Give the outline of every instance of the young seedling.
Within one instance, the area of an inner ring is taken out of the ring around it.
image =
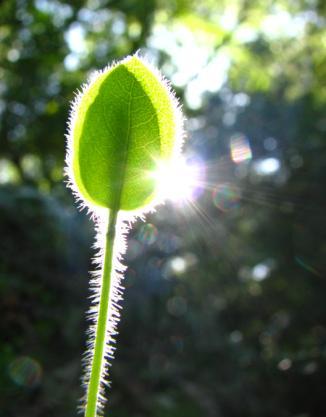
[[[142,58],[136,55],[127,58],[93,74],[88,84],[84,85],[74,101],[70,113],[66,162],[66,171],[69,186],[82,207],[87,207],[95,223],[97,238],[98,255],[96,259],[97,269],[91,278],[92,304],[89,313],[92,322],[89,333],[88,349],[85,355],[85,373],[83,381],[86,391],[82,406],[85,417],[94,417],[102,414],[105,400],[104,395],[104,387],[107,382],[108,361],[113,357],[117,323],[119,319],[120,302],[122,298],[121,281],[125,268],[121,263],[121,258],[126,248],[126,233],[134,219],[153,209],[163,198],[159,184],[159,172],[164,175],[164,171],[177,164],[183,135],[183,125],[181,112],[176,99],[168,84],[158,72]]]

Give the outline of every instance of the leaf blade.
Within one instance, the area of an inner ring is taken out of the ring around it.
[[[97,76],[90,84],[77,103],[70,134],[71,149],[71,174],[74,183],[83,200],[92,205],[120,210],[131,211],[144,207],[155,201],[156,195],[155,181],[152,173],[156,170],[158,161],[167,160],[177,153],[182,137],[182,120],[176,102],[167,85],[138,56],[132,56]]]

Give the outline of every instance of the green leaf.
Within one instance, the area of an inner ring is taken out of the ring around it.
[[[132,56],[96,75],[77,97],[73,110],[69,136],[69,151],[68,163],[71,179],[75,189],[88,205],[128,211],[142,208],[152,203],[156,197],[156,186],[154,173],[159,162],[171,160],[176,151],[179,143],[176,139],[180,134],[181,129],[180,116],[174,97],[166,83],[155,70],[137,56]]]
[[[85,410],[85,417],[95,417],[102,413],[104,404],[104,387],[107,376],[108,358],[112,358],[114,338],[119,315],[119,303],[122,291],[121,280],[124,268],[120,263],[121,256],[124,251],[126,227],[123,221],[143,212],[147,208],[158,202],[161,197],[157,171],[161,170],[163,164],[170,165],[178,154],[182,137],[182,118],[175,99],[168,86],[158,72],[137,56],[132,56],[115,65],[95,74],[74,102],[70,120],[68,139],[67,170],[71,186],[77,196],[91,209],[98,212],[95,218],[97,224],[99,251],[98,263],[100,270],[92,277],[91,286],[94,293],[94,303],[90,311],[93,324],[90,329],[90,339],[86,355],[87,363],[84,379],[86,393],[83,403]],[[97,211],[99,206],[110,210]],[[125,212],[132,212],[130,216]]]

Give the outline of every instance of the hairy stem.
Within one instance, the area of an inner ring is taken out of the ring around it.
[[[116,232],[117,215],[119,215],[115,209],[110,211],[108,226],[105,241],[105,247],[102,271],[99,307],[95,333],[95,341],[89,381],[87,392],[87,396],[85,413],[85,417],[96,417],[97,413],[98,399],[100,392],[101,377],[103,377],[104,370],[105,352],[109,314],[111,281],[113,270],[113,250]]]

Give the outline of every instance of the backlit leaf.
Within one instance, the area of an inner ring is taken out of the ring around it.
[[[116,210],[132,210],[139,209],[153,203],[156,197],[155,171],[158,164],[171,159],[176,153],[180,144],[182,124],[176,101],[167,84],[162,77],[138,56],[132,56],[96,74],[76,99],[72,113],[69,137],[68,170],[73,187],[85,203],[91,207],[98,206]]]

